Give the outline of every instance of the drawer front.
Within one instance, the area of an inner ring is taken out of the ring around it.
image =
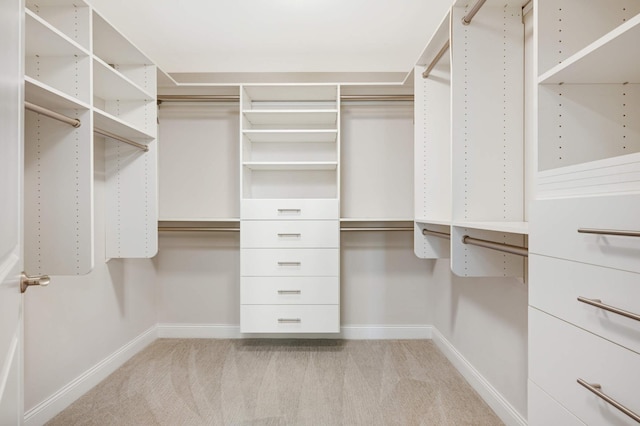
[[[277,305],[281,304],[322,305],[338,304],[340,293],[338,277],[241,277],[241,304],[250,305]]]
[[[584,426],[585,424],[563,407],[533,382],[528,381],[528,426],[548,426],[552,425],[573,426]]]
[[[339,273],[339,249],[241,249],[241,276],[330,276],[337,277]]]
[[[294,305],[241,305],[241,333],[336,333],[340,331],[339,314],[339,305],[306,305],[302,306]]]
[[[582,379],[589,383],[601,384],[601,391],[637,414],[640,414],[640,355],[540,311],[534,308],[529,308],[529,376],[532,381],[570,411],[583,422],[590,425],[633,425],[638,424],[619,410],[579,384],[577,380]]]
[[[556,316],[623,346],[640,353],[640,321],[629,318],[577,300],[579,296],[588,299],[598,299],[604,304],[640,315],[640,274],[531,254],[529,258],[529,301],[530,305]]]
[[[584,228],[640,232],[640,195],[607,196],[545,200],[535,201],[532,206],[529,251],[533,253],[636,272],[640,272],[640,237],[587,234],[578,232],[578,228]]]
[[[243,199],[241,205],[241,219],[258,220],[308,220],[339,219],[339,207],[338,200],[334,199]]]
[[[241,221],[241,248],[339,248],[340,235],[340,225],[338,220],[329,220],[325,221]]]

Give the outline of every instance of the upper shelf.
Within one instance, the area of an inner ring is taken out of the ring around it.
[[[134,100],[151,101],[155,98],[133,82],[100,59],[94,57],[94,95],[105,100]]]
[[[337,138],[337,130],[333,129],[322,129],[306,130],[244,130],[243,133],[251,142],[271,142],[275,143],[282,142],[298,142],[302,143],[323,142],[335,142]]]
[[[317,125],[321,124],[330,125],[335,125],[337,122],[337,108],[330,110],[244,110],[243,114],[252,125]]]
[[[267,102],[274,101],[278,102],[285,101],[338,101],[337,85],[261,85],[259,86],[244,86],[244,91],[249,101]]]
[[[41,18],[29,9],[25,9],[25,16],[26,24],[25,37],[26,41],[25,46],[25,53],[27,57],[39,55],[44,56],[89,56],[89,52],[76,42]]]
[[[114,28],[102,17],[94,11],[93,16],[93,50],[95,55],[107,63],[123,65],[124,64],[150,64],[154,63],[150,60],[125,37]]]
[[[539,83],[544,84],[572,83],[577,84],[636,83],[640,83],[640,55],[633,53],[637,51],[638,40],[640,40],[640,15],[637,15],[586,47],[539,77]]]
[[[293,171],[316,170],[336,170],[338,162],[244,162],[243,165],[252,170],[275,171]]]
[[[151,135],[106,112],[94,107],[94,124],[95,128],[101,129],[125,138],[134,139],[140,141],[149,142],[155,138]]]

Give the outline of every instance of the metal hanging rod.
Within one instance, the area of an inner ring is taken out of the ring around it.
[[[448,39],[443,46],[433,59],[429,65],[426,69],[422,74],[423,79],[424,78],[428,78],[431,72],[436,65],[448,50],[450,46],[450,42]]]
[[[508,253],[518,255],[525,257],[528,257],[528,249],[523,247],[506,244],[504,244],[486,240],[473,238],[466,235],[462,239],[463,244],[467,244],[474,245],[494,250]]]
[[[232,228],[216,227],[158,227],[158,232],[239,232],[240,228],[236,227]]]
[[[239,95],[158,95],[158,104],[161,104],[165,102],[239,102]],[[399,101],[410,102],[414,100],[414,95],[410,94],[403,94],[401,95],[342,95],[340,98],[341,102],[352,102],[375,101]],[[273,101],[276,102],[291,102],[287,100],[282,101]]]
[[[348,232],[371,231],[412,231],[415,229],[412,227],[344,227],[339,229],[342,231]]]
[[[77,128],[81,126],[80,120],[72,118],[51,110],[35,104],[25,101],[24,104],[26,109],[34,112],[65,123]]]
[[[103,136],[122,142],[133,146],[146,152],[150,149],[147,146],[125,138],[104,130],[98,128],[94,128],[94,132]]]
[[[423,229],[422,234],[426,236],[434,236],[439,238],[448,239],[450,240],[450,234],[441,232],[433,231],[427,229]]]
[[[471,22],[473,18],[484,4],[485,4],[486,0],[478,0],[474,6],[472,8],[462,19],[463,26],[464,25],[469,25]]]

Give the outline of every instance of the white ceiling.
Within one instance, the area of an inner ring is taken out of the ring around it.
[[[99,12],[142,50],[166,72],[216,73],[231,72],[406,72],[411,69],[429,38],[444,16],[453,0],[181,0],[88,0]]]

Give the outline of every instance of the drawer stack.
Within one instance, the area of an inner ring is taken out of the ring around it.
[[[337,200],[247,200],[243,201],[244,218],[241,222],[241,333],[339,332],[339,247],[340,233]]]
[[[530,238],[529,349],[529,425],[556,424],[622,425],[640,423],[640,364],[640,239],[636,233],[640,228],[640,194],[541,200],[533,203]]]

